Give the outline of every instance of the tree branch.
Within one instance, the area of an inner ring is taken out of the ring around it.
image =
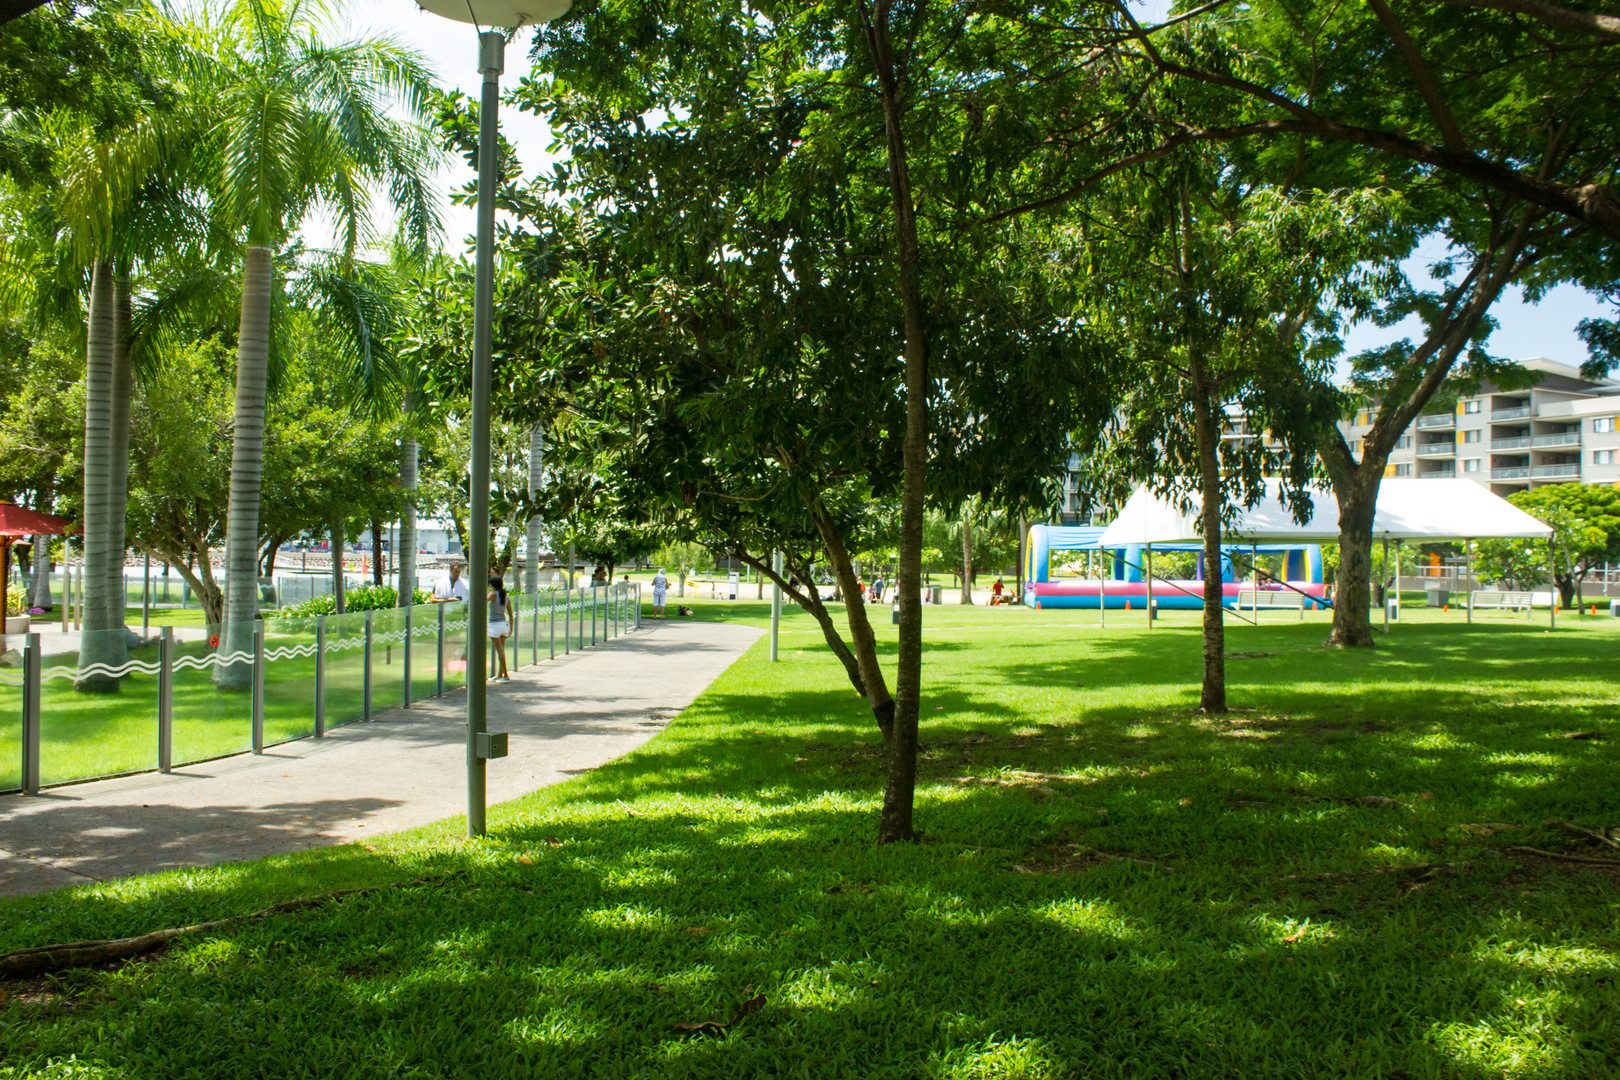
[[[1384,0],[1367,0],[1394,44],[1441,133],[1444,145],[1451,150],[1466,151],[1466,145],[1459,127],[1438,85],[1427,68],[1417,47],[1406,32],[1404,25]]]
[[[1492,9],[1527,16],[1557,29],[1589,33],[1608,39],[1620,39],[1620,17],[1599,13],[1577,11],[1536,0],[1441,0],[1441,2],[1461,7]]]

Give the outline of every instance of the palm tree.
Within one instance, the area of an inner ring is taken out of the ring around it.
[[[430,185],[436,155],[426,128],[431,77],[418,55],[388,39],[327,44],[321,37],[322,20],[333,11],[314,0],[234,0],[204,26],[219,46],[211,67],[219,165],[217,198],[243,249],[231,487],[227,525],[226,654],[248,651],[257,610],[258,519],[274,275],[273,256],[317,206],[334,216],[350,258],[364,237],[371,191],[382,187],[401,215],[403,231],[424,247],[437,230],[436,201]],[[239,663],[220,668],[220,685],[246,685],[248,666]],[[409,119],[395,120],[390,108],[400,109]]]

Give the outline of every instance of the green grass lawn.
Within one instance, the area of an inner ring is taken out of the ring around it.
[[[374,893],[201,936],[150,960],[16,987],[0,1018],[0,1076],[1339,1077],[1599,1077],[1620,1075],[1620,940],[1615,871],[1511,853],[1512,845],[1586,853],[1545,820],[1620,826],[1617,619],[1561,617],[1557,633],[1492,615],[1467,628],[1459,618],[1410,610],[1386,648],[1370,653],[1321,650],[1326,619],[1270,613],[1229,636],[1230,718],[1196,716],[1196,613],[1172,613],[1150,632],[1137,616],[1094,613],[929,607],[918,817],[923,843],[881,848],[873,843],[883,755],[870,715],[803,615],[784,617],[783,662],[771,666],[763,639],[670,727],[636,753],[570,782],[491,810],[489,839],[468,843],[459,820],[357,845],[0,902],[0,948],[127,934],[253,910],[279,899],[457,870],[448,884]],[[675,1025],[727,1018],[756,993],[767,1003],[722,1036],[682,1034]],[[767,622],[769,605],[698,603],[699,617]],[[892,663],[893,630],[884,625],[879,643]]]

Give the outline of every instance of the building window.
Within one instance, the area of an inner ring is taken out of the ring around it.
[[[1458,411],[1464,414],[1479,414],[1482,410],[1482,402],[1476,399],[1463,402]]]
[[[1481,459],[1466,459],[1462,462],[1463,472],[1468,473],[1480,472],[1481,468]]]
[[[1406,477],[1412,475],[1412,466],[1409,462],[1399,464],[1390,464],[1386,466],[1386,476],[1393,477]]]
[[[1476,443],[1481,441],[1482,432],[1478,429],[1473,429],[1458,432],[1458,442],[1465,443]]]
[[[1397,449],[1407,449],[1411,447],[1413,443],[1413,437],[1409,434],[1398,437],[1395,447]]]
[[[1592,430],[1597,433],[1612,433],[1615,429],[1615,417],[1594,418]]]
[[[1594,465],[1612,465],[1615,461],[1615,450],[1611,449],[1593,451],[1592,461]]]

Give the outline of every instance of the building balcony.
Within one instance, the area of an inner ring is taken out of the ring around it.
[[[1531,469],[1527,466],[1519,466],[1515,467],[1493,468],[1490,474],[1493,480],[1525,479],[1530,477]]]
[[[1431,457],[1454,456],[1456,452],[1456,443],[1448,441],[1420,444],[1416,448],[1416,456],[1421,457]]]
[[[1450,478],[1457,475],[1455,463],[1445,463],[1434,468],[1426,469],[1418,473],[1419,478]]]
[[[1535,466],[1530,469],[1530,474],[1533,478],[1542,479],[1579,477],[1581,466],[1577,463]]]
[[[1577,432],[1534,436],[1531,443],[1535,448],[1572,446],[1580,445],[1581,440],[1581,434]]]
[[[1510,438],[1492,439],[1490,445],[1491,451],[1503,451],[1529,448],[1532,444],[1531,436]]]
[[[1422,429],[1450,427],[1455,427],[1456,417],[1454,413],[1447,412],[1442,414],[1436,414],[1420,415],[1415,422],[1416,427]]]
[[[1528,418],[1533,415],[1532,407],[1527,405],[1508,408],[1491,410],[1490,417],[1493,422],[1498,422]]]

